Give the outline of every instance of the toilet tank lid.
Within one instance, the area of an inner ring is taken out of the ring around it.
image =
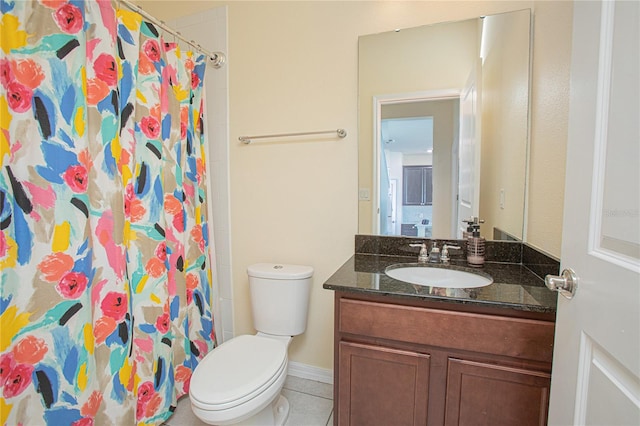
[[[302,279],[311,277],[313,273],[313,268],[310,266],[285,264],[269,263],[258,263],[249,266],[246,271],[250,277],[289,280]]]

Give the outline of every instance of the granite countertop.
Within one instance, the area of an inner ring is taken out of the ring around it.
[[[494,307],[534,312],[556,313],[557,293],[546,288],[543,280],[522,264],[514,263],[486,262],[483,268],[468,268],[465,261],[452,261],[451,266],[472,272],[476,271],[490,275],[494,282],[488,286],[468,289],[431,287],[412,284],[390,278],[384,272],[387,266],[399,263],[415,263],[415,257],[366,254],[355,254],[324,283],[323,288],[331,290],[415,298],[426,300]],[[443,265],[434,265],[438,267],[448,267]]]

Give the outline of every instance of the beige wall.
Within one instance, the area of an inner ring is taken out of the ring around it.
[[[308,331],[295,339],[289,354],[294,361],[328,369],[333,368],[333,294],[321,285],[353,252],[353,238],[357,230],[357,114],[358,36],[437,22],[465,19],[481,15],[533,7],[535,24],[532,111],[531,185],[529,191],[529,214],[528,241],[559,257],[562,207],[570,57],[571,3],[514,1],[328,2],[219,2],[159,1],[142,2],[144,8],[162,20],[224,4],[228,5],[229,32],[231,220],[232,256],[234,279],[235,333],[252,332],[246,266],[259,261],[276,261],[313,265],[315,271]],[[241,135],[332,129],[344,127],[349,136],[338,141],[295,142],[290,139],[246,146],[236,140]],[[549,210],[549,200],[557,207]]]

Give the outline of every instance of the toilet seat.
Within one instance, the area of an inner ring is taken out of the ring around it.
[[[222,344],[203,358],[197,367],[197,374],[192,376],[190,384],[190,394],[191,404],[203,410],[210,411],[228,410],[243,404],[259,396],[267,391],[269,387],[278,384],[274,392],[279,392],[282,379],[286,374],[287,362],[287,347],[283,341],[257,335],[241,335]],[[266,398],[271,395],[261,395]]]

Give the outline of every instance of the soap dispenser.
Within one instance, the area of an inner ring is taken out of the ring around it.
[[[465,240],[469,240],[467,239],[472,236],[473,230],[473,222],[474,224],[476,218],[472,216],[470,218],[462,221],[462,222],[467,224],[466,232],[465,230],[462,234],[462,238]]]
[[[469,266],[476,267],[483,267],[485,260],[485,238],[480,236],[480,222],[472,224],[472,232],[471,236],[467,240],[467,261]]]
[[[465,240],[472,236],[475,224],[476,225],[478,225],[478,228],[480,223],[484,223],[484,220],[480,220],[478,217],[472,216],[470,218],[462,221],[462,222],[467,224],[467,229],[462,234],[462,238]]]

